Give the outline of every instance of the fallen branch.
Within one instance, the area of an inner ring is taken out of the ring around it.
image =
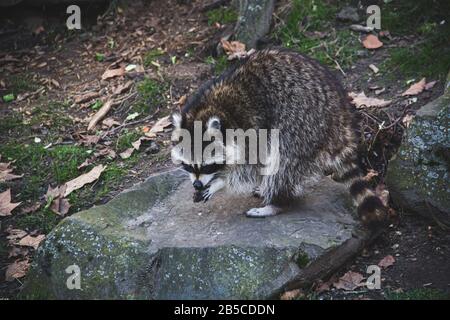
[[[98,111],[92,118],[89,123],[87,130],[89,131],[93,129],[101,119],[103,119],[110,110],[114,103],[114,100],[108,100]]]

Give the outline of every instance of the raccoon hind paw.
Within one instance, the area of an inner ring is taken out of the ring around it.
[[[247,217],[261,218],[271,216],[278,214],[281,210],[282,209],[278,207],[273,205],[267,205],[267,206],[259,208],[253,208],[247,211],[246,214]]]

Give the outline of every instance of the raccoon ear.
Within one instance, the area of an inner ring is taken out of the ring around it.
[[[216,130],[220,130],[221,128],[221,122],[219,118],[217,117],[212,117],[208,120],[207,125],[207,130],[216,129]]]
[[[182,115],[179,113],[174,113],[172,116],[172,120],[173,124],[176,129],[180,129],[181,127],[182,119]]]

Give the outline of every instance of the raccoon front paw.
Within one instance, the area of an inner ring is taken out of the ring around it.
[[[208,188],[203,191],[202,192],[202,197],[204,202],[208,201],[213,195],[215,193],[211,192],[210,188]]]
[[[273,205],[267,205],[267,206],[259,208],[253,208],[247,211],[246,214],[247,217],[257,217],[255,218],[264,217],[273,216],[281,212],[281,208]]]

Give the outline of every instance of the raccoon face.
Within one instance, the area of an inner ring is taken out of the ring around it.
[[[182,162],[182,168],[188,173],[194,188],[198,191],[202,190],[208,187],[211,183],[213,181],[220,176],[220,174],[223,169],[225,165],[216,163],[196,165],[189,164]]]
[[[216,116],[203,123],[201,140],[206,137],[206,141],[197,142],[201,147],[200,154],[195,154],[195,135],[193,131],[193,125],[187,121],[183,121],[181,115],[177,114],[172,116],[175,129],[172,136],[172,142],[180,142],[179,133],[180,129],[186,129],[185,133],[189,132],[191,142],[182,148],[176,145],[171,150],[172,159],[181,164],[183,169],[188,173],[192,182],[194,188],[198,191],[208,188],[211,184],[219,175],[225,166],[224,161],[224,155],[225,147],[222,139],[210,138],[210,134],[217,133],[220,129],[220,121]]]

